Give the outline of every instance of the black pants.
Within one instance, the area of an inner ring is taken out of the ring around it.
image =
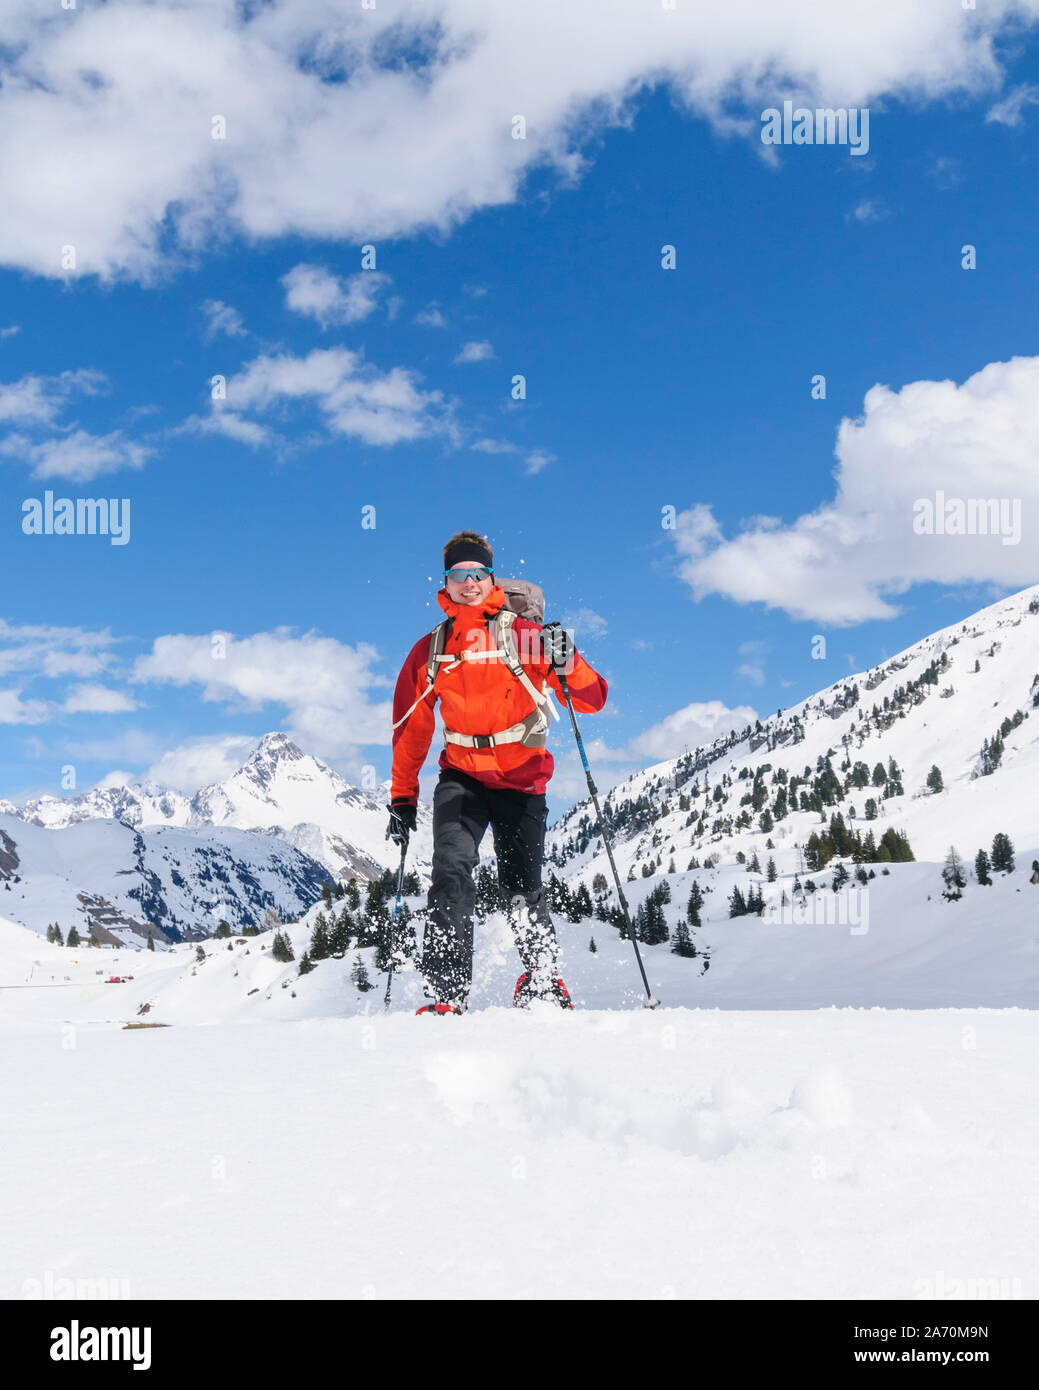
[[[545,795],[490,788],[458,770],[442,770],[433,798],[433,865],[422,961],[427,993],[439,1002],[466,1004],[472,980],[473,925],[476,891],[473,874],[479,860],[479,846],[489,823],[492,828],[499,879],[516,945],[525,970],[538,976],[554,974],[558,948],[541,883],[547,808]]]

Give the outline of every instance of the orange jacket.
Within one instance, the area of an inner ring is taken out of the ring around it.
[[[502,730],[525,718],[534,708],[534,700],[501,660],[471,661],[438,673],[434,691],[421,700],[405,723],[394,732],[390,799],[418,802],[419,773],[427,755],[435,728],[434,702],[439,698],[445,727],[461,734],[486,734]],[[511,743],[481,750],[446,742],[439,761],[440,768],[457,768],[490,787],[542,794],[555,766],[549,750]],[[455,605],[444,588],[437,593],[438,603],[453,622],[443,654],[488,649],[487,623],[505,603],[505,592],[496,584],[482,605]],[[400,719],[425,689],[430,637],[427,633],[413,646],[396,682],[393,706],[394,723]],[[546,680],[565,710],[565,703],[558,677],[540,657],[540,643],[534,639],[541,626],[517,617],[513,626],[521,664],[537,690]],[[607,697],[607,684],[577,652],[567,679],[575,712],[592,713],[601,710]]]

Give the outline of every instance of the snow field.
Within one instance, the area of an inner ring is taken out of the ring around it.
[[[1034,1298],[1039,1260],[1032,1178],[1038,1125],[1034,1068],[1039,1021],[1031,1012],[835,1010],[738,1014],[677,1008],[625,1012],[489,1009],[457,1020],[399,1015],[130,1031],[103,1023],[63,1024],[50,996],[34,1021],[0,1027],[9,1066],[3,1106],[1,1295],[17,1299],[46,1279],[109,1280],[135,1298],[861,1298],[914,1298],[959,1280],[1002,1279]]]

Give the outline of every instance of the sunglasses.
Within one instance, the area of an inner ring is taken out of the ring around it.
[[[490,568],[483,566],[474,567],[457,567],[445,571],[445,579],[451,580],[459,584],[464,583],[466,579],[472,577],[477,583],[493,577],[493,572]]]

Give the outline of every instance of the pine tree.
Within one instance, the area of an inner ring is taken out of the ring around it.
[[[1013,846],[1009,836],[1002,832],[995,834],[993,841],[991,855],[991,866],[993,871],[1004,872],[1013,872],[1015,867]]]
[[[299,963],[298,970],[299,975],[302,976],[314,970],[317,967],[310,957],[308,952],[304,951]]]
[[[327,908],[332,910],[333,898],[332,894],[333,886],[332,881],[327,878],[324,881],[321,892],[321,896]]]
[[[693,929],[701,926],[700,910],[703,905],[703,895],[698,883],[695,879],[691,886],[686,915],[688,923]]]
[[[55,922],[54,927],[54,943],[60,946],[65,945],[63,934],[59,925]]]
[[[68,947],[78,947],[81,943],[81,938],[74,924],[70,928],[64,944]],[[56,940],[60,943],[61,937],[59,928]]]
[[[366,992],[374,988],[369,978],[363,959],[358,954],[350,973],[350,980],[361,993]]]
[[[277,931],[274,936],[271,949],[273,958],[282,963],[286,963],[295,959],[291,943],[287,935],[281,931]]]
[[[595,954],[597,953],[597,948],[593,935],[589,941],[589,948],[590,953]]]
[[[360,908],[360,893],[357,884],[356,878],[351,877],[347,883],[345,889],[345,896],[347,905],[351,913],[355,913]]]
[[[672,953],[685,958],[695,958],[698,953],[692,938],[688,924],[680,919],[678,923],[671,948]]]
[[[941,793],[944,789],[942,774],[937,765],[932,765],[926,780],[926,787],[934,794]]]
[[[942,878],[945,885],[943,896],[950,901],[958,901],[962,896],[962,890],[967,885],[961,862],[954,846],[950,846],[942,872]]]
[[[153,952],[155,951],[154,936],[152,933],[149,933],[147,940],[147,949]]]
[[[198,945],[196,948],[196,960],[199,964],[206,960],[206,954],[202,946]]]
[[[341,959],[346,955],[350,948],[350,942],[354,927],[348,908],[344,905],[330,927],[328,933],[328,952],[331,957]]]
[[[232,934],[229,923],[225,920],[221,919],[218,924],[216,929],[213,934],[215,939],[224,939],[229,938]]]
[[[750,873],[760,874],[762,871],[758,855],[756,851],[755,851],[747,867]]]
[[[993,881],[990,875],[991,866],[988,855],[984,848],[978,850],[975,860],[975,874],[978,884],[982,886],[990,886]]]
[[[774,858],[770,856],[767,866],[766,876],[769,883],[777,881],[777,867]]]
[[[328,920],[323,912],[319,911],[316,915],[309,947],[309,954],[312,961],[316,962],[327,958],[330,954],[330,944]]]
[[[729,899],[729,917],[733,918],[741,915],[745,915],[748,911],[746,902],[738,886],[734,886],[732,893]]]

